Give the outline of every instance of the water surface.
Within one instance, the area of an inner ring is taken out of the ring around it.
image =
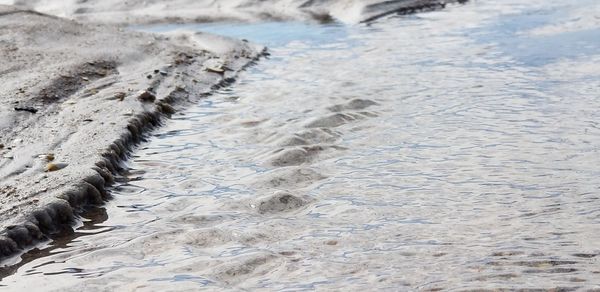
[[[0,283],[6,289],[37,287],[60,290],[184,290],[232,288],[254,290],[400,290],[557,288],[589,290],[600,286],[600,154],[600,69],[600,4],[596,1],[477,1],[436,12],[383,19],[367,26],[311,25],[293,23],[223,24],[184,27],[244,38],[269,45],[272,56],[242,74],[236,84],[175,115],[132,157],[127,181],[114,188],[114,200],[92,213],[77,232],[27,255]],[[151,29],[163,32],[183,27],[168,26]]]

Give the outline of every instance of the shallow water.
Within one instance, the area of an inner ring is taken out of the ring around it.
[[[507,1],[481,1],[415,16],[387,18],[367,26],[313,25],[286,23],[205,25],[198,28],[268,44],[273,56],[244,72],[233,86],[203,100],[169,120],[132,158],[127,181],[114,188],[114,200],[89,213],[81,229],[24,256],[19,265],[4,269],[0,288],[16,290],[34,287],[61,290],[159,290],[231,289],[306,290],[320,289],[419,290],[497,288],[598,288],[600,284],[600,98],[600,4],[596,1]],[[168,26],[154,30],[169,30],[182,27]]]

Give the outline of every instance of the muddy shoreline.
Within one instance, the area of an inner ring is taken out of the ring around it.
[[[371,21],[391,13],[411,13],[444,7],[447,1],[356,1],[344,6],[334,1],[300,3],[291,1],[276,1],[280,5],[295,4],[295,9],[288,11],[268,11],[264,6],[238,1],[224,12],[222,7],[209,7],[210,17],[198,16],[198,10],[189,10],[194,17],[172,18],[169,13],[152,5],[142,16],[131,12],[144,4],[135,2],[108,12],[105,4],[86,2],[89,7],[69,7],[22,1],[16,6],[0,6],[0,75],[3,81],[0,97],[0,187],[0,262],[23,252],[76,224],[78,215],[86,206],[102,204],[111,197],[106,189],[123,169],[122,163],[150,130],[161,125],[161,121],[189,102],[193,102],[234,81],[235,74],[265,54],[264,47],[246,42],[202,33],[159,35],[129,31],[122,25],[164,22],[182,22],[233,19],[245,21],[270,19],[283,20],[293,19],[326,22],[335,19],[347,22]],[[359,9],[352,15],[339,13]],[[208,2],[201,5],[199,9],[207,9]],[[183,9],[192,2],[178,6]]]

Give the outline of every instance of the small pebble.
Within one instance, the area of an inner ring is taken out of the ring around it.
[[[114,94],[114,98],[120,100],[118,101],[123,101],[126,96],[126,93],[124,92],[118,92]]]
[[[144,91],[140,91],[137,98],[141,101],[144,102],[153,102],[156,100],[156,96],[152,93],[147,90],[142,90]]]
[[[50,153],[51,154],[44,154],[37,156],[40,158],[45,160],[49,162],[54,160],[55,158],[54,154]]]
[[[45,168],[45,171],[48,172],[56,171],[64,168],[68,166],[68,164],[64,163],[48,163]]]
[[[214,67],[207,67],[205,70],[209,72],[215,73],[222,74],[225,72],[222,68]]]

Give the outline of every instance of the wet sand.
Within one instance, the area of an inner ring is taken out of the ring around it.
[[[0,6],[0,65],[3,85],[0,94],[0,197],[0,258],[4,258],[45,239],[47,235],[70,227],[79,208],[89,204],[100,204],[109,197],[104,188],[113,181],[112,176],[121,168],[120,163],[148,129],[159,126],[162,118],[168,116],[183,103],[195,100],[210,92],[221,84],[230,83],[237,72],[259,56],[263,48],[236,40],[201,33],[172,36],[160,36],[124,30],[120,27],[104,25],[88,25],[40,13],[8,6]]]

